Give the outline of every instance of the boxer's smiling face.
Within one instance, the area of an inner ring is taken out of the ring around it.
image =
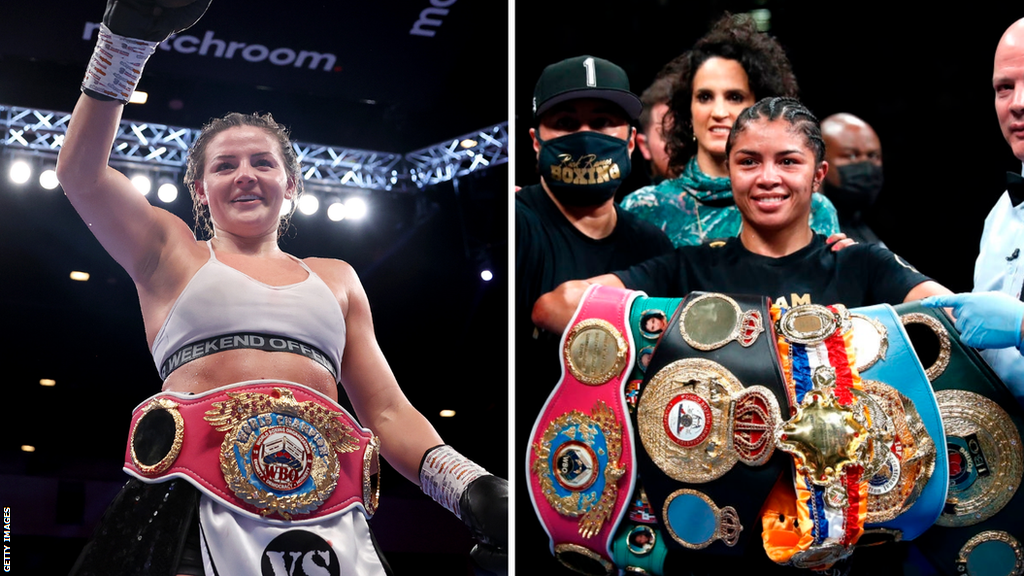
[[[729,172],[736,204],[743,217],[744,226],[750,226],[759,231],[780,231],[789,227],[800,225],[806,226],[809,217],[812,193],[817,189],[827,172],[827,162],[817,162],[815,152],[810,146],[806,136],[786,120],[751,120],[736,136],[729,155]]]
[[[206,150],[202,178],[197,184],[196,191],[202,203],[208,205],[215,230],[246,236],[260,235],[268,233],[276,234],[284,201],[293,199],[295,186],[289,179],[280,145],[276,138],[264,129],[250,126],[231,127],[216,135],[210,142]]]

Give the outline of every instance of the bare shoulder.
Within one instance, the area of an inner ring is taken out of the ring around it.
[[[337,259],[316,257],[307,257],[302,260],[308,266],[330,285],[333,282],[341,283],[358,282],[358,277],[353,267],[345,261]]]
[[[364,292],[355,269],[345,261],[336,259],[315,257],[303,258],[304,263],[324,281],[336,296],[343,309],[347,314],[348,303]]]

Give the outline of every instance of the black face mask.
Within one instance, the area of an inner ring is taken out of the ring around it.
[[[542,177],[556,199],[564,205],[582,207],[599,205],[609,200],[629,173],[631,168],[628,141],[601,133],[585,131],[565,135],[545,141],[536,136],[540,147],[538,162]]]
[[[823,192],[833,203],[839,213],[849,215],[868,209],[874,204],[883,185],[883,175],[882,168],[872,162],[866,161],[837,167],[840,183],[838,187],[831,185],[826,181],[823,185]]]

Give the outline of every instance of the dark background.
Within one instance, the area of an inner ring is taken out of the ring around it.
[[[515,184],[537,183],[536,158],[528,132],[533,120],[530,104],[535,83],[545,66],[565,58],[587,54],[610,60],[626,69],[633,91],[639,96],[666,62],[689,49],[724,11],[739,13],[762,8],[771,11],[771,34],[779,40],[791,60],[800,88],[800,98],[820,119],[837,112],[852,112],[873,126],[882,142],[885,184],[879,200],[866,220],[892,250],[954,292],[969,291],[985,217],[1003,190],[1004,172],[1022,169],[1002,137],[995,114],[991,80],[994,51],[1002,32],[1024,13],[1020,5],[988,1],[950,4],[885,2],[877,0],[843,3],[780,0],[683,2],[666,0],[593,0],[584,3],[561,0],[515,0]],[[519,476],[534,415],[517,412],[513,446]],[[648,183],[644,161],[636,150],[632,172],[619,191],[618,198]],[[515,395],[538,407],[555,384],[529,385],[519,382]],[[517,510],[520,543],[536,519],[523,492]]]
[[[161,384],[147,348],[136,291],[129,277],[100,247],[60,191],[10,184],[6,174],[13,149],[0,147],[0,357],[4,368],[0,452],[0,506],[10,508],[14,574],[66,574],[107,504],[127,478],[121,469],[132,408],[159,390]],[[157,50],[139,83],[151,101],[126,107],[124,119],[196,128],[228,111],[270,111],[301,141],[403,154],[507,121],[508,10],[471,2],[451,3],[431,38],[408,33],[431,0],[284,3],[265,0],[217,0],[189,34],[264,46],[331,53],[337,57],[334,69],[325,71]],[[353,264],[368,292],[379,342],[406,394],[450,444],[494,473],[507,478],[508,351],[507,338],[507,163],[426,189],[371,193],[368,219],[330,223],[323,208],[313,216],[297,215],[281,246],[294,255],[338,257]],[[0,24],[0,104],[71,112],[95,40],[82,40],[84,23],[101,19],[105,3],[95,0],[43,0],[5,4]],[[388,560],[399,574],[416,574],[426,565],[451,574],[473,573],[467,554],[472,543],[459,520],[432,502],[390,468],[383,469],[381,507],[371,523]],[[191,223],[191,202],[184,192],[167,208]],[[72,269],[91,273],[88,283],[69,280]],[[489,284],[479,278],[484,267],[496,274]],[[444,407],[457,411],[454,419],[437,416]],[[56,387],[40,387],[39,378],[54,378]]]

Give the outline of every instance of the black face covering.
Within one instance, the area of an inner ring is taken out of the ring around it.
[[[596,206],[604,203],[614,196],[616,190],[629,173],[631,168],[628,141],[601,133],[585,131],[565,135],[545,141],[537,137],[540,148],[538,161],[542,177],[556,199],[562,204],[572,206]]]
[[[823,185],[823,192],[833,203],[840,214],[850,215],[865,210],[874,204],[883,185],[883,175],[882,168],[872,162],[866,161],[837,167],[840,183],[838,187],[831,185],[826,181]]]

